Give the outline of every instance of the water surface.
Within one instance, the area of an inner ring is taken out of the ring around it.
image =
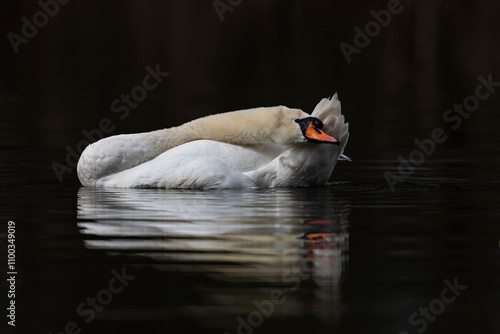
[[[380,152],[376,161],[369,152],[359,152],[367,158],[355,162],[338,164],[332,183],[318,188],[200,191],[152,189],[94,189],[62,184],[7,185],[2,188],[3,215],[18,223],[19,303],[19,330],[42,332],[61,331],[69,321],[75,321],[84,332],[98,333],[172,330],[190,332],[237,333],[239,326],[251,326],[255,333],[298,332],[385,333],[414,332],[423,327],[410,324],[408,318],[440,296],[446,280],[468,286],[433,322],[428,321],[426,333],[449,331],[467,333],[481,327],[485,333],[494,333],[498,327],[500,265],[497,182],[476,171],[475,160],[454,159],[444,152],[391,193],[381,172],[394,167],[393,152]],[[114,271],[135,277],[91,319],[87,306],[78,311],[78,306],[107,288]]]

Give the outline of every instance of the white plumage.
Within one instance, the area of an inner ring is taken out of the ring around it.
[[[341,106],[336,94],[330,99],[321,99],[311,116],[300,110],[283,107],[259,108],[220,114],[206,117],[173,128],[138,134],[113,136],[99,141],[87,147],[80,158],[77,169],[79,178],[84,186],[131,188],[136,187],[183,188],[203,189],[253,187],[291,187],[324,185],[328,180],[338,159],[342,154],[349,137],[348,126],[341,112]],[[318,143],[310,143],[295,120],[313,116],[323,121],[323,132],[336,138],[341,144],[337,145]]]

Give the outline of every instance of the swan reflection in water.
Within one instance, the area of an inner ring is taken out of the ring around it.
[[[160,275],[184,273],[188,276],[197,275],[199,284],[189,285],[189,289],[196,289],[197,301],[190,305],[188,301],[182,303],[183,312],[197,317],[203,315],[207,317],[222,316],[233,320],[222,326],[236,326],[234,319],[238,316],[244,318],[256,308],[254,301],[269,300],[271,291],[278,289],[283,295],[280,305],[274,305],[271,318],[312,316],[325,323],[337,323],[342,311],[340,300],[340,282],[348,244],[347,222],[349,210],[349,204],[334,199],[333,187],[316,188],[206,191],[151,189],[110,189],[80,188],[78,195],[78,214],[80,231],[84,236],[85,248],[102,251],[111,256],[126,256],[134,258],[133,267],[151,267]],[[177,292],[183,286],[171,286]],[[154,285],[145,289],[155,289]]]

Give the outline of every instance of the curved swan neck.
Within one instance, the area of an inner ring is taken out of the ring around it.
[[[247,145],[265,143],[290,144],[294,142],[286,142],[297,132],[296,125],[292,123],[294,118],[300,118],[310,116],[298,109],[291,109],[281,106],[276,107],[258,108],[212,115],[197,119],[177,127],[161,130],[159,131],[164,131],[160,140],[163,146],[163,151],[190,141],[204,139],[212,140],[240,145]],[[288,118],[291,122],[285,122]]]

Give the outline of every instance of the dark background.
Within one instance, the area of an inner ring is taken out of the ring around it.
[[[338,196],[352,203],[350,266],[343,292],[346,309],[340,332],[385,332],[382,324],[400,304],[379,301],[387,297],[402,270],[416,266],[425,279],[421,281],[415,270],[401,276],[401,281],[424,282],[419,289],[432,291],[431,297],[442,287],[442,280],[462,269],[462,277],[477,271],[484,273],[468,278],[477,293],[463,299],[470,308],[457,307],[454,314],[464,315],[458,323],[444,314],[445,321],[434,325],[444,331],[453,322],[453,331],[498,333],[498,286],[499,269],[498,244],[498,172],[500,168],[498,138],[500,91],[493,93],[455,132],[442,120],[445,111],[474,93],[480,75],[500,82],[500,3],[496,1],[400,1],[403,8],[379,34],[348,63],[339,46],[342,41],[353,45],[356,25],[362,29],[372,18],[370,11],[387,9],[387,1],[306,1],[244,0],[220,20],[212,1],[72,1],[59,7],[59,12],[15,53],[6,35],[10,32],[21,34],[23,15],[31,19],[41,8],[36,1],[8,1],[0,12],[0,130],[0,199],[3,208],[2,221],[19,220],[19,264],[40,280],[32,282],[24,274],[22,302],[31,306],[20,310],[20,321],[45,331],[56,329],[75,313],[69,307],[81,301],[80,296],[66,299],[64,291],[57,291],[59,284],[92,292],[102,284],[89,284],[76,268],[83,263],[89,269],[94,264],[105,282],[111,266],[83,250],[76,224],[76,192],[80,186],[73,167],[59,181],[53,169],[54,161],[67,166],[68,147],[75,150],[85,137],[81,131],[97,129],[102,118],[110,118],[115,129],[106,135],[147,131],[173,126],[204,115],[259,106],[285,105],[311,112],[318,101],[338,91],[345,117],[350,123],[350,140],[345,152],[355,163],[338,165],[333,178],[347,183],[339,187]],[[428,138],[435,127],[442,127],[449,137],[414,175],[399,187],[395,196],[390,192],[383,175],[385,170],[397,171],[399,154],[407,157],[415,147],[414,140]],[[141,83],[148,67],[157,67],[171,74],[122,120],[111,110],[111,102]],[[430,237],[431,242],[413,245],[427,249],[424,259],[385,261],[395,248],[403,252],[405,244],[386,235],[404,235],[416,223],[417,235]],[[455,253],[436,242],[442,236],[457,232],[471,238],[450,241]],[[373,212],[373,198],[387,195],[388,206],[378,206]],[[398,205],[424,202],[410,213]],[[422,209],[427,214],[423,231],[416,216]],[[416,309],[415,305],[406,305],[400,320]],[[74,262],[62,256],[67,251],[74,256]],[[46,259],[50,258],[59,265],[52,268]],[[390,328],[395,333],[407,325]],[[58,313],[57,320],[45,318]],[[48,303],[56,294],[58,302]]]
[[[63,156],[65,145],[75,146],[82,139],[81,130],[98,128],[100,118],[109,117],[116,127],[113,133],[138,132],[176,125],[203,115],[258,106],[286,105],[310,112],[320,99],[338,92],[352,132],[348,150],[371,148],[409,148],[415,138],[428,136],[432,128],[443,125],[442,116],[444,111],[474,92],[479,75],[499,78],[499,31],[496,23],[500,7],[496,1],[427,1],[401,2],[403,12],[392,16],[390,23],[348,64],[339,46],[342,41],[354,45],[355,26],[363,28],[372,18],[370,11],[387,9],[386,1],[243,1],[231,11],[226,11],[222,23],[211,1],[73,1],[60,6],[58,14],[15,54],[6,36],[8,32],[21,33],[23,15],[29,18],[41,8],[34,0],[6,4],[7,9],[2,10],[1,79],[3,133],[7,132],[6,141],[14,132],[24,131],[22,142],[27,150],[57,151]],[[476,146],[496,140],[494,121],[499,121],[495,109],[500,99],[495,93],[453,136],[444,146],[459,148],[469,144]],[[147,66],[157,66],[171,75],[122,121],[111,110],[111,102],[141,83]],[[9,123],[14,117],[19,123]]]

